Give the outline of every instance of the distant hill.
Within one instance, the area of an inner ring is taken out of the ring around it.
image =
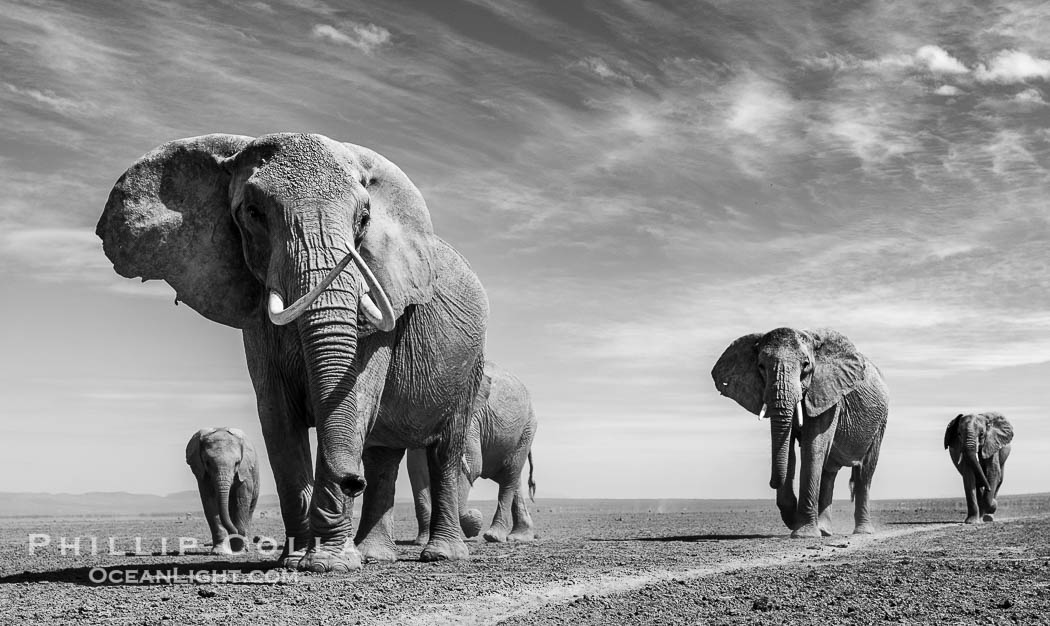
[[[198,492],[190,490],[170,494],[165,496],[119,492],[92,492],[81,494],[22,493],[0,492],[0,517],[49,516],[115,516],[166,515],[190,513],[200,513],[202,506]],[[278,508],[278,503],[276,495],[262,495],[257,509]]]

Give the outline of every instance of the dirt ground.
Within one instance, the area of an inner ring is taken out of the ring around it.
[[[195,624],[549,624],[607,624],[1050,623],[1050,495],[1002,497],[998,522],[964,527],[962,500],[876,502],[877,535],[862,537],[840,534],[825,539],[791,540],[770,501],[589,501],[539,500],[532,508],[541,538],[534,543],[498,545],[469,540],[470,561],[426,565],[415,560],[420,549],[401,541],[399,562],[366,566],[360,573],[343,576],[282,573],[257,551],[237,557],[213,557],[203,553],[160,554],[162,536],[167,538],[166,552],[175,553],[182,535],[205,543],[206,528],[200,512],[178,517],[93,518],[0,518],[0,623]],[[256,519],[255,534],[279,538],[282,527],[275,511],[266,511]],[[409,505],[397,505],[400,535],[406,540],[415,534]],[[845,533],[852,528],[850,503],[836,503],[836,530]],[[47,534],[51,542],[29,554],[29,535]],[[81,555],[61,554],[61,537],[70,545],[79,536]],[[208,578],[212,572],[226,572],[226,580]],[[97,554],[91,555],[91,538],[96,537]]]

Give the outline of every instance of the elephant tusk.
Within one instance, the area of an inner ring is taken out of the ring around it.
[[[796,411],[798,416],[800,428],[803,424],[803,410],[802,401],[800,400],[796,407]]]
[[[764,418],[766,413],[767,407],[766,403],[763,403],[763,404],[758,415],[758,419],[760,420]]]
[[[289,307],[285,308],[283,298],[274,290],[270,290],[268,301],[268,318],[276,325],[285,325],[295,320],[334,282],[349,263],[353,262],[361,273],[365,283],[365,287],[360,298],[360,305],[366,316],[380,331],[392,330],[396,321],[389,299],[368,266],[352,246],[350,250],[338,264],[312,289]],[[367,292],[372,292],[376,298],[369,296]]]

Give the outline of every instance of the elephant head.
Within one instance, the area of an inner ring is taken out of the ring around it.
[[[944,436],[944,448],[951,448],[957,452],[956,461],[959,466],[965,460],[979,483],[985,490],[986,504],[991,512],[995,512],[994,497],[995,488],[990,485],[983,468],[983,461],[991,458],[1012,441],[1014,435],[1012,426],[1003,415],[993,412],[976,414],[959,414],[947,426]]]
[[[844,335],[829,329],[803,331],[787,328],[780,328],[764,334],[749,334],[735,340],[718,359],[712,371],[715,385],[722,395],[728,396],[750,412],[770,419],[772,442],[772,468],[770,486],[776,490],[785,484],[794,416],[801,422],[806,418],[820,415],[834,406],[862,380],[865,367],[864,358]]]
[[[213,321],[241,329],[260,324],[289,325],[297,335],[306,367],[309,411],[317,428],[321,471],[350,497],[361,494],[365,484],[359,468],[366,426],[358,423],[354,387],[357,375],[356,353],[360,336],[392,330],[407,308],[432,298],[434,237],[429,212],[419,191],[399,168],[373,151],[318,135],[283,133],[255,137],[214,134],[168,142],[143,156],[117,180],[95,231],[116,271],[123,276],[165,280],[176,290],[176,298]]]
[[[195,433],[188,442],[186,449],[186,461],[197,478],[202,481],[209,481],[218,500],[220,521],[230,535],[237,535],[238,531],[230,515],[230,494],[234,479],[242,483],[250,481],[257,458],[253,447],[246,437],[244,432],[236,428],[205,428]]]

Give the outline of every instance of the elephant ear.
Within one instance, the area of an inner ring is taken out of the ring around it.
[[[176,291],[176,302],[181,300],[208,319],[242,329],[261,302],[263,287],[250,273],[243,259],[240,237],[229,208],[229,174],[219,161],[236,153],[251,141],[250,137],[221,134],[212,134],[168,142],[141,157],[116,181],[96,228],[106,256],[113,262],[115,271],[126,278],[163,279]]]
[[[716,389],[723,395],[731,398],[748,411],[756,415],[761,412],[764,384],[758,372],[758,344],[763,335],[759,333],[753,333],[739,338],[730,344],[717,361],[711,373]]]
[[[360,245],[360,253],[387,294],[395,314],[399,317],[409,305],[426,303],[432,298],[435,273],[433,250],[436,240],[429,211],[421,193],[402,170],[384,157],[367,148],[344,142],[362,171],[362,182],[369,196],[370,220]]]
[[[195,433],[188,442],[185,453],[186,463],[190,465],[195,475],[203,475],[203,470],[200,457],[200,448],[201,438],[213,432],[215,428],[203,428]]]
[[[983,414],[985,421],[985,426],[984,439],[981,447],[980,454],[982,458],[990,458],[996,454],[1000,449],[1011,442],[1014,435],[1012,425],[1008,422],[1004,416],[998,413],[993,412]]]
[[[944,448],[947,449],[956,439],[958,432],[959,421],[965,416],[961,413],[949,422],[944,434]]]
[[[257,461],[257,456],[254,447],[241,429],[235,428],[226,429],[239,440],[241,445],[241,459],[236,472],[237,478],[242,482],[248,482],[253,479],[253,474]]]
[[[850,340],[839,332],[829,329],[821,329],[805,333],[812,342],[814,357],[813,370],[810,385],[804,399],[806,414],[810,416],[820,415],[836,404],[848,393],[853,390],[864,377],[865,359],[856,349]]]

